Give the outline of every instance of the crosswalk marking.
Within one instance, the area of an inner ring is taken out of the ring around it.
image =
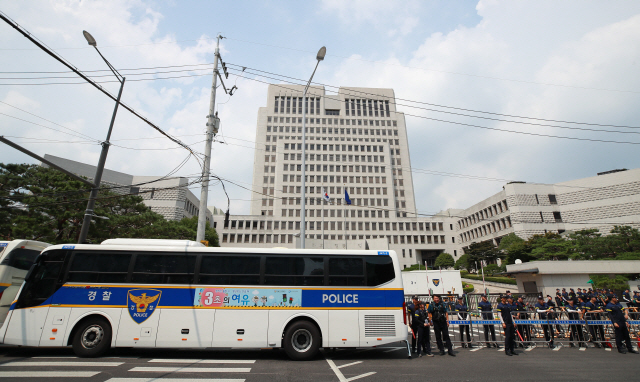
[[[202,359],[153,359],[148,362],[155,363],[190,363],[209,364],[252,364],[256,362],[255,360],[224,360]]]
[[[358,361],[354,362],[346,364],[339,366],[336,367],[341,368],[342,368],[358,364],[362,363],[362,361]]]
[[[79,371],[68,371],[64,372],[60,371],[0,371],[0,378],[46,378],[75,377],[86,378],[93,377],[101,372]]]
[[[16,362],[12,362],[0,364],[0,366],[28,366],[35,367],[58,366],[119,366],[123,364],[123,362],[63,362],[65,363],[56,362],[30,361],[20,361]]]
[[[106,382],[159,382],[157,381],[166,382],[183,382],[194,381],[194,379],[174,378],[164,378],[160,379],[156,377],[151,378],[112,378],[107,380]],[[219,379],[215,378],[209,378],[205,381],[222,382],[245,382],[245,379],[229,379],[223,378]],[[196,379],[195,381],[200,381],[200,379]]]
[[[174,372],[201,373],[235,373],[233,372],[242,373],[249,373],[251,370],[251,368],[210,368],[188,367],[134,367],[128,371],[149,372],[163,372],[167,373]]]

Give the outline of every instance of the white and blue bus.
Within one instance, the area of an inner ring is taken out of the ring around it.
[[[300,360],[313,358],[320,347],[341,348],[370,347],[408,339],[401,273],[396,253],[392,251],[356,251],[220,248],[208,248],[191,241],[126,239],[112,239],[97,245],[53,245],[42,252],[29,272],[0,332],[0,338],[6,344],[47,347],[72,346],[77,356],[92,357],[103,355],[110,347],[204,348],[283,348],[291,359]]]
[[[11,304],[14,300],[19,290],[28,271],[31,267],[38,255],[51,244],[30,240],[13,240],[11,241],[0,241],[0,326],[2,326],[8,314]]]

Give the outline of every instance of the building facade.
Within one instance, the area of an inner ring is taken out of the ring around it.
[[[606,234],[616,225],[627,225],[640,228],[640,168],[632,170],[617,170],[598,174],[597,176],[553,184],[529,184],[522,182],[509,183],[498,193],[463,211],[456,223],[458,238],[464,250],[471,243],[491,240],[497,245],[503,236],[514,233],[525,240],[536,234],[543,234],[547,232],[563,233],[567,231],[576,231],[584,229],[596,228]]]
[[[145,205],[168,220],[180,220],[185,217],[189,218],[198,215],[199,207],[199,200],[188,188],[189,182],[187,178],[179,177],[135,176],[107,169],[104,170],[101,182],[102,186],[113,187],[110,191],[122,194],[132,194],[141,196]],[[43,158],[79,176],[83,176],[92,182],[96,171],[96,166],[46,154]],[[207,210],[207,220],[211,225],[213,221],[211,212]]]
[[[407,135],[404,114],[396,111],[394,91],[390,89],[341,87],[336,95],[327,95],[323,87],[310,87],[307,94],[306,155],[306,246],[317,246],[319,240],[325,248],[349,248],[392,249],[397,251],[404,267],[425,262],[431,265],[440,253],[446,252],[458,257],[454,223],[458,220],[445,211],[431,218],[416,215],[416,208]],[[302,86],[269,85],[266,106],[258,109],[253,177],[253,194],[249,216],[231,216],[228,226],[223,226],[224,216],[214,216],[222,246],[296,248],[296,235],[300,235],[302,186]],[[351,205],[345,204],[345,189],[351,201]],[[331,200],[323,201],[323,189]]]

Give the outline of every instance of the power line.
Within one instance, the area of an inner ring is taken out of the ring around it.
[[[462,113],[440,110],[418,106],[397,103],[397,99],[413,103],[424,104],[427,103],[399,98],[350,89],[346,89],[348,93],[355,93],[382,98],[388,98],[392,104],[434,112],[449,114],[466,117],[497,121],[502,122],[532,125],[535,126],[552,127],[587,131],[620,133],[625,134],[640,134],[640,132],[632,132],[571,127],[511,120],[466,114]],[[565,123],[586,125],[608,127],[613,127],[635,129],[640,129],[640,127],[598,124],[593,123],[562,121],[556,121],[537,118],[507,115],[467,109],[465,110],[472,112],[506,116],[513,118],[520,118],[534,120],[551,121],[559,123]],[[304,80],[291,77],[250,68],[243,67],[245,72],[258,76],[275,80],[283,80],[280,78],[276,78],[250,72],[251,70],[289,79],[304,82]],[[314,82],[313,84],[340,90],[339,86],[325,84]],[[302,85],[296,82],[284,81],[296,85]],[[438,105],[438,107],[453,108],[446,106],[442,106]],[[227,64],[230,66],[239,66],[235,64]],[[240,70],[231,68],[230,70],[238,71]],[[367,99],[363,97],[356,97],[354,98]],[[454,109],[464,110],[466,109],[452,108]],[[433,104],[426,104],[431,105],[436,106]]]
[[[118,101],[116,99],[112,94],[89,78],[61,56],[22,27],[8,17],[4,12],[0,11],[0,18],[15,29],[25,37],[56,60],[74,72],[86,81],[90,83],[114,101]],[[150,126],[177,144],[184,147],[188,151],[193,153],[191,149],[179,140],[174,138],[137,112],[126,104],[120,102],[120,105],[145,122]]]
[[[573,137],[561,136],[527,132],[489,127],[446,120],[404,113],[396,111],[390,111],[391,113],[400,114],[413,117],[440,122],[454,124],[464,126],[473,127],[490,130],[519,134],[543,137],[552,138],[584,141],[604,143],[627,144],[640,145],[640,142],[617,141],[596,139]],[[276,84],[249,77],[243,77],[249,80],[289,90],[292,90],[284,86],[280,86]],[[327,96],[315,96],[322,98]]]

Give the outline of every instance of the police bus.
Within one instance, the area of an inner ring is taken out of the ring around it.
[[[46,249],[31,268],[0,332],[0,338],[6,344],[33,346],[72,346],[77,356],[92,357],[102,355],[111,347],[203,348],[283,348],[292,360],[312,359],[320,347],[371,347],[406,339],[407,332],[401,273],[396,254],[392,251],[354,251],[222,248],[208,248],[191,241],[128,239],[110,239],[99,245],[55,245]]]
[[[41,251],[52,244],[30,240],[13,240],[11,241],[0,241],[0,327],[4,322],[10,308],[11,303],[13,302],[19,290],[28,271]]]

